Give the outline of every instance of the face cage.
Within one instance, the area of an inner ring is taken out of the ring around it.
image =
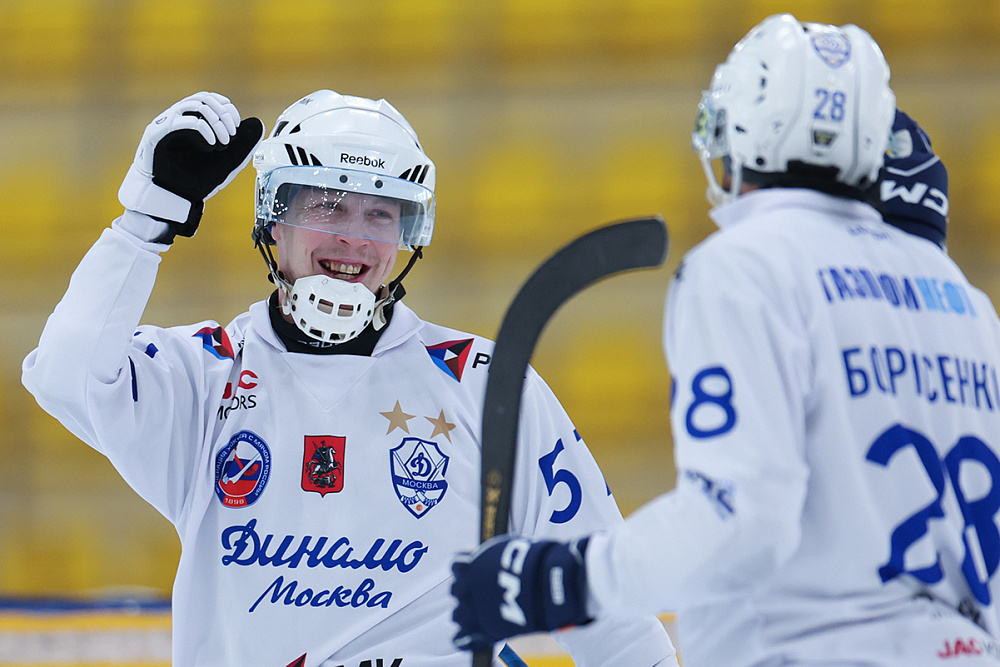
[[[422,247],[418,246],[409,249],[413,252],[404,268],[396,278],[389,282],[385,289],[376,295],[376,300],[374,304],[374,312],[370,320],[377,331],[386,325],[384,309],[396,301],[402,299],[405,294],[405,290],[402,285],[402,281],[413,267],[418,259],[422,259]],[[278,263],[270,247],[274,243],[266,241],[264,228],[256,226],[252,235],[255,246],[260,252],[268,268],[269,273],[268,278],[276,287],[284,292],[286,300],[290,300],[295,292],[294,286],[285,279],[282,273],[278,268]],[[347,339],[331,340],[318,336],[302,325],[296,320],[296,325],[305,333],[312,338],[326,342],[346,342]],[[271,236],[267,232],[267,239]]]
[[[372,322],[377,305],[375,295],[362,285],[329,278],[323,274],[299,278],[286,292],[286,298],[282,306],[283,313],[292,318],[296,326],[309,337],[320,342],[338,344],[354,339]]]
[[[399,249],[409,250],[429,244],[433,233],[434,211],[435,205],[433,192],[424,186],[401,179],[367,172],[329,167],[307,166],[277,167],[257,178],[255,242],[259,241],[258,237],[269,244],[274,241],[270,237],[270,229],[275,224],[290,224],[283,219],[289,203],[281,198],[282,186],[300,185],[340,192],[354,193],[400,201],[401,206],[400,230],[397,242]],[[385,238],[370,238],[375,241],[385,241]]]

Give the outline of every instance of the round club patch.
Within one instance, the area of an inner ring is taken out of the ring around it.
[[[233,435],[225,446],[217,454],[215,466],[215,492],[224,506],[234,508],[246,507],[253,504],[261,495],[268,481],[271,461],[269,448],[261,438],[251,431],[243,430]]]

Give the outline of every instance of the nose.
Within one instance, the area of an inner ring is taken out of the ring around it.
[[[353,248],[363,248],[370,245],[370,240],[362,237],[339,233],[334,235],[334,243],[339,246]]]
[[[369,241],[368,236],[370,236],[368,226],[365,220],[363,212],[355,209],[349,215],[342,219],[341,224],[337,226],[335,233],[339,241],[351,244],[367,244]]]
[[[342,229],[335,232],[334,237],[338,243],[353,246],[364,246],[370,244],[371,240],[366,236],[364,228],[359,226]]]

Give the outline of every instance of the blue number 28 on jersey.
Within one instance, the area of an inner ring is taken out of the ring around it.
[[[962,436],[942,459],[928,437],[897,423],[884,431],[869,448],[866,459],[886,467],[896,453],[908,447],[913,448],[936,491],[936,499],[900,523],[890,535],[890,559],[878,570],[883,583],[905,573],[927,584],[939,582],[943,577],[939,554],[936,562],[930,566],[909,570],[904,567],[906,550],[928,532],[928,521],[946,516],[942,501],[950,484],[961,510],[964,526],[962,538],[965,549],[962,570],[972,592],[978,601],[986,606],[991,600],[988,583],[1000,563],[1000,536],[994,518],[1000,506],[1000,460],[985,442],[974,436]],[[988,474],[991,486],[986,494],[974,500],[968,499],[961,483],[961,467],[966,461],[980,464]],[[977,570],[977,560],[985,571],[984,579]],[[970,541],[970,528],[974,529],[976,540]]]

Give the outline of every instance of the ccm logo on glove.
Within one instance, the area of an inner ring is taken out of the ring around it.
[[[584,624],[591,620],[587,612],[587,587],[584,555],[588,539],[584,538],[570,543],[550,541],[533,541],[527,538],[502,535],[487,541],[471,554],[460,555],[454,562],[452,568],[455,579],[451,592],[458,602],[452,618],[460,628],[453,641],[460,648],[473,651],[488,648],[502,639],[531,632],[560,629],[568,626]]]
[[[502,553],[500,563],[502,568],[498,574],[498,583],[503,590],[503,602],[500,608],[501,615],[505,620],[522,626],[526,625],[526,618],[523,610],[517,603],[516,599],[521,593],[521,582],[520,578],[524,565],[525,559],[531,544],[527,539],[517,538],[507,544]]]

